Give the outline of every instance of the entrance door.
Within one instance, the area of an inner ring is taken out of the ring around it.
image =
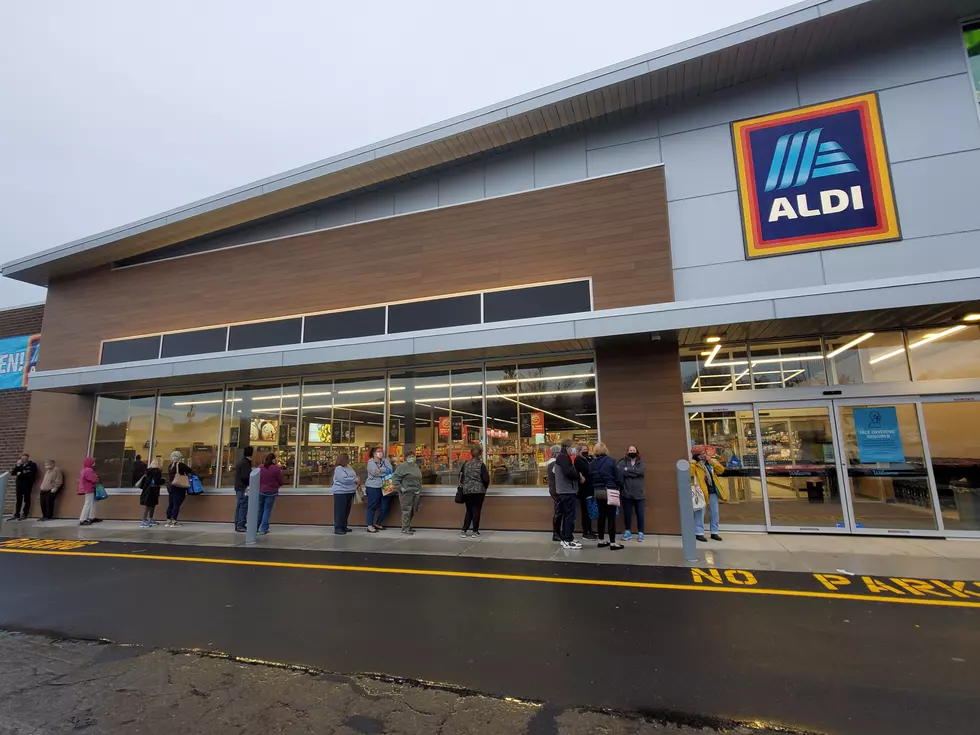
[[[938,503],[931,477],[931,469],[923,439],[919,410],[915,401],[908,399],[876,399],[868,401],[835,401],[840,431],[843,461],[845,465],[852,511],[853,527],[856,532],[905,534],[940,530],[937,512]]]
[[[850,528],[847,505],[844,501],[835,435],[833,405],[828,401],[800,403],[761,405],[757,407],[759,427],[758,445],[763,459],[771,531],[802,531],[829,533],[847,533]]]

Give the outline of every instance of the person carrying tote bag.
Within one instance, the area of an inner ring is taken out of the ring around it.
[[[187,491],[190,486],[190,476],[192,472],[191,468],[184,463],[182,455],[179,451],[173,451],[170,457],[170,464],[168,472],[168,491],[169,497],[166,517],[167,517],[166,527],[172,528],[181,525],[178,521],[181,506],[186,498]]]
[[[613,551],[625,548],[622,544],[616,542],[616,519],[623,482],[622,475],[616,462],[609,455],[607,446],[600,441],[592,448],[595,458],[591,464],[594,495],[599,509],[598,528],[599,548],[609,547]],[[604,540],[608,525],[608,541]]]

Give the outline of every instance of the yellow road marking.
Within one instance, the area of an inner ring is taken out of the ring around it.
[[[202,563],[241,566],[333,571],[494,580],[640,589],[731,593],[891,603],[980,609],[980,603],[933,599],[882,597],[834,592],[770,589],[742,586],[731,587],[673,583],[637,582],[616,580],[584,579],[438,570],[428,570],[287,562],[117,553],[109,552],[54,551],[12,548],[0,548],[1,553],[108,558],[115,559]]]

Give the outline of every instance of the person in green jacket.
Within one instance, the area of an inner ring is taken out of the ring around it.
[[[405,461],[397,466],[393,475],[392,480],[399,493],[399,498],[402,511],[402,522],[401,533],[412,536],[415,532],[411,527],[414,514],[418,508],[422,486],[422,473],[416,463],[416,454],[410,450],[405,457]]]

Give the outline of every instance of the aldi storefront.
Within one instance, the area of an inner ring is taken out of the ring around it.
[[[980,155],[974,27],[963,2],[896,0],[835,4],[812,0],[744,25],[337,157],[5,265],[2,275],[49,287],[26,444],[34,455],[56,457],[72,478],[85,455],[94,454],[113,495],[102,506],[105,517],[138,518],[131,476],[134,461],[181,451],[204,481],[206,493],[186,504],[188,519],[232,521],[230,469],[247,444],[275,455],[287,479],[276,521],[324,524],[332,517],[331,472],[340,453],[349,454],[362,474],[367,453],[378,445],[396,463],[410,447],[422,458],[426,490],[420,525],[455,527],[460,515],[452,500],[459,464],[474,442],[484,447],[493,480],[484,527],[548,530],[552,511],[542,470],[548,447],[565,439],[606,443],[618,456],[635,444],[647,463],[648,532],[677,532],[675,462],[700,445],[725,461],[721,528],[800,532],[946,535],[980,535],[980,447],[969,428],[980,415],[980,210],[972,199]],[[58,512],[76,513],[73,497]]]

